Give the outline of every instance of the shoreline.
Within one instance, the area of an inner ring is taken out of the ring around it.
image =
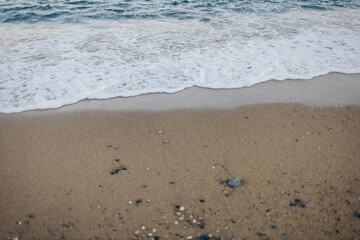
[[[280,81],[274,80],[265,81],[251,86],[231,89],[214,89],[198,87],[192,87],[173,93],[151,93],[128,97],[118,97],[107,99],[85,99],[75,103],[64,105],[58,108],[51,108],[27,110],[22,112],[10,113],[0,113],[0,115],[14,114],[70,112],[85,110],[127,111],[151,111],[168,110],[200,108],[213,109],[229,109],[241,106],[257,104],[278,103],[298,103],[310,106],[323,107],[336,106],[341,107],[349,105],[360,105],[360,73],[352,74],[337,73],[333,72],[308,79],[289,79]]]

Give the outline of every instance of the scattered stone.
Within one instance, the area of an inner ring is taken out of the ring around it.
[[[184,211],[185,209],[185,207],[181,206],[179,209],[180,211]]]
[[[261,232],[259,232],[258,231],[257,236],[261,237],[265,237],[267,235]]]
[[[299,203],[300,201],[300,199],[295,199],[294,201],[295,203]]]
[[[273,229],[276,229],[277,227],[275,224],[269,221],[269,222],[266,223]]]
[[[130,204],[128,205],[132,205],[132,201],[127,202]]]
[[[147,185],[145,184],[140,187],[144,188],[147,188]]]
[[[126,167],[122,167],[120,168],[116,168],[112,173],[111,171],[111,175],[118,174],[119,171],[123,170],[127,170],[127,168]]]
[[[166,140],[163,140],[164,145],[165,144],[168,144],[169,142],[169,141],[165,139]]]
[[[241,181],[241,178],[235,178],[233,179],[228,181],[227,183],[229,187],[235,187],[239,185]]]
[[[114,160],[117,162],[119,162],[121,160],[117,158],[117,159]]]
[[[156,235],[152,237],[154,238],[153,239],[155,240],[159,240],[160,238],[160,237]]]
[[[324,201],[324,197],[320,197],[320,201]]]
[[[304,201],[299,205],[303,208],[307,206],[307,202],[305,201]]]
[[[199,202],[204,203],[205,201],[206,200],[200,199]]]
[[[202,230],[205,226],[205,222],[201,222],[199,225],[199,226]]]
[[[137,201],[136,199],[136,204],[139,204],[143,202],[141,201],[143,200],[139,199]]]
[[[354,213],[355,217],[360,218],[360,213],[356,212],[355,211],[355,215]]]
[[[117,150],[120,148],[117,146],[115,146],[114,149]]]
[[[144,226],[143,224],[141,227],[142,230],[145,230],[146,228],[145,224]]]

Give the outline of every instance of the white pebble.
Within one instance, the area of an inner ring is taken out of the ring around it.
[[[139,229],[138,231],[137,229],[135,232],[135,235],[139,235],[140,233]]]
[[[128,202],[130,206],[132,203],[132,201],[131,201]]]
[[[181,206],[180,209],[180,211],[184,211],[185,209],[185,207]]]
[[[179,225],[177,224],[180,222],[176,221],[174,223],[175,225]]]
[[[155,232],[158,230],[154,229],[152,231],[153,233],[157,233]]]
[[[192,239],[192,236],[188,236],[187,239]]]
[[[143,224],[141,227],[142,230],[145,230],[146,228],[145,224],[144,226]]]
[[[146,168],[146,170],[149,170],[151,168]]]
[[[148,237],[152,237],[152,233],[148,233],[147,235]]]
[[[158,130],[158,133],[161,134],[162,132],[162,130]]]
[[[215,169],[215,166],[212,166],[213,169]]]
[[[192,222],[195,223],[197,222],[194,218]]]

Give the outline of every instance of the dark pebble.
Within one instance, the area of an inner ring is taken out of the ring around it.
[[[160,237],[156,235],[157,236],[153,236],[153,239],[155,240],[159,240],[160,238]]]
[[[144,188],[147,188],[147,185],[145,184],[140,187]]]
[[[295,203],[299,203],[300,201],[300,199],[295,199],[294,201]]]
[[[143,202],[141,201],[143,200],[139,199],[137,201],[136,199],[136,204],[139,204]]]
[[[258,231],[257,236],[261,237],[265,237],[267,235],[261,232],[259,232]]]
[[[307,206],[307,202],[305,201],[303,202],[302,202],[300,206],[303,208]]]
[[[112,173],[111,171],[111,175],[118,174],[119,171],[123,170],[127,170],[127,168],[126,167],[122,167],[120,168],[116,168]]]
[[[271,209],[267,209],[266,211],[267,213],[271,211]]]
[[[205,226],[205,222],[201,222],[199,226],[202,230]]]
[[[298,204],[294,203],[290,202],[292,203],[289,203],[289,206],[294,207]]]
[[[241,181],[241,178],[235,178],[233,179],[228,181],[227,184],[229,187],[235,187],[239,185]]]
[[[199,239],[202,240],[210,240],[211,239],[208,235],[202,234],[204,235],[201,235]]]
[[[339,230],[337,229],[334,231],[337,233],[339,233]]]
[[[177,209],[180,209],[180,206],[179,205],[175,205],[176,210]]]
[[[116,162],[119,162],[121,160],[119,159],[115,159]]]
[[[200,199],[199,202],[204,203],[205,201],[206,200]]]
[[[168,182],[171,184],[175,184],[175,182],[173,181]]]
[[[355,211],[355,216],[358,218],[360,218],[360,213],[356,212]]]
[[[320,197],[320,201],[324,201],[324,197]]]

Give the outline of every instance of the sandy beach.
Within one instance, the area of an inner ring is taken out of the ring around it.
[[[347,75],[329,74],[313,80],[274,82],[224,93],[214,90],[216,98],[200,90],[201,94],[191,94],[192,89],[176,94],[149,95],[120,100],[108,100],[109,105],[99,100],[86,101],[59,109],[0,115],[0,239],[265,239],[360,239],[360,118],[359,75]],[[214,99],[214,103],[223,101],[223,105],[206,105],[202,95]],[[184,101],[172,109],[171,101],[179,96]],[[228,181],[241,177],[240,185],[230,187]],[[264,88],[273,93],[272,97],[265,97],[259,93]],[[193,105],[188,105],[189,94],[200,100]],[[308,93],[299,87],[291,88],[292,83],[315,91]],[[317,83],[333,78],[326,87]],[[249,102],[238,100],[245,95],[251,98]],[[148,105],[157,107],[147,108],[142,99],[147,99]],[[303,97],[291,91],[303,91]],[[170,99],[167,106],[157,104],[163,103]]]

